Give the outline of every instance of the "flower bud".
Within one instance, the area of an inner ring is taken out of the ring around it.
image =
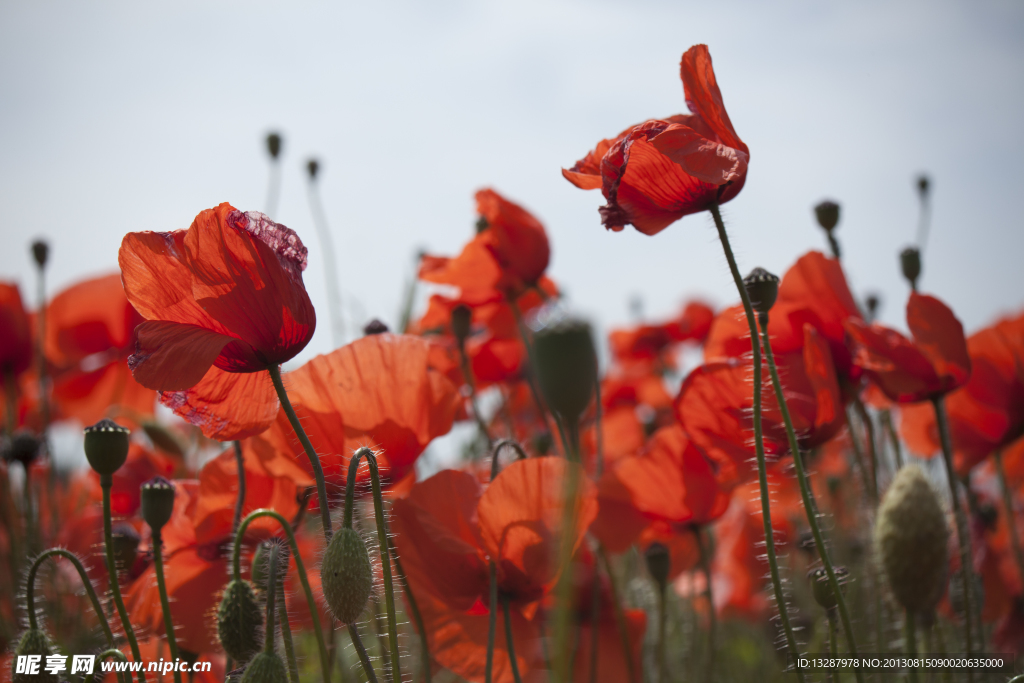
[[[779,277],[759,267],[753,270],[744,278],[743,283],[755,312],[761,315],[766,315],[775,303],[778,293]]]
[[[261,649],[260,632],[263,626],[263,613],[250,583],[243,580],[232,580],[225,589],[217,614],[218,637],[225,652],[233,659],[239,662],[246,662]]]
[[[33,257],[38,267],[41,269],[45,267],[48,260],[49,248],[48,243],[42,239],[38,239],[32,243],[31,250]]]
[[[813,597],[818,604],[826,610],[830,610],[836,607],[838,603],[837,597],[833,591],[826,571],[823,567],[810,572],[808,576],[811,583]],[[845,584],[849,574],[848,570],[842,566],[835,566],[833,570],[840,587],[841,592],[845,592]]]
[[[123,570],[129,570],[134,564],[141,538],[135,528],[130,524],[123,522],[118,522],[112,526],[112,541],[116,565]]]
[[[321,566],[321,580],[325,599],[335,618],[343,624],[355,623],[364,609],[372,592],[373,576],[368,551],[359,533],[350,527],[342,527],[333,536],[324,555]]]
[[[832,231],[838,223],[840,215],[840,206],[836,203],[832,201],[823,201],[816,206],[814,210],[818,222],[821,227],[828,232]]]
[[[157,476],[141,485],[141,513],[144,520],[150,527],[156,536],[160,531],[172,516],[174,506],[175,492],[173,484],[163,477]]]
[[[281,135],[275,132],[273,132],[267,135],[266,140],[267,149],[272,159],[277,159],[280,154],[282,146],[282,139]]]
[[[274,653],[261,652],[248,664],[241,679],[242,683],[282,683],[288,680],[288,675],[285,665],[279,656]]]
[[[926,613],[932,611],[944,592],[947,578],[947,545],[949,534],[944,513],[938,497],[919,466],[909,465],[899,470],[880,505],[875,528],[876,550],[893,593],[899,603],[908,611],[914,613]]]
[[[869,294],[865,299],[868,323],[877,318],[877,314],[881,303],[880,298],[877,294]]]
[[[541,390],[550,408],[561,417],[571,423],[577,422],[589,403],[595,387],[597,368],[596,354],[589,324],[576,320],[566,320],[550,325],[535,334],[534,343],[536,370]]]
[[[364,326],[363,331],[365,336],[388,333],[389,329],[386,324],[378,319],[373,319]]]
[[[14,652],[11,664],[13,670],[13,665],[19,656],[37,655],[42,657],[40,670],[38,674],[15,673],[11,679],[13,683],[59,683],[59,675],[47,673],[44,668],[47,657],[55,653],[52,644],[46,633],[39,629],[29,629],[22,635]]]
[[[648,572],[657,585],[659,590],[663,592],[666,588],[668,576],[670,570],[671,560],[669,551],[667,547],[661,543],[655,542],[649,545],[645,551],[644,556]]]
[[[182,457],[185,455],[185,449],[179,440],[170,430],[156,422],[152,421],[147,421],[142,424],[143,431],[150,440],[155,448],[175,456]]]
[[[319,163],[317,159],[312,158],[308,160],[306,165],[309,176],[311,180],[315,180],[317,177],[319,169]]]
[[[277,545],[279,553],[278,562],[278,580],[280,581],[286,572],[289,559],[289,550],[288,545],[274,539],[270,539],[259,544],[253,554],[251,568],[251,582],[257,590],[263,591],[267,590],[269,562],[269,551],[272,545]]]
[[[900,260],[902,272],[904,276],[908,281],[915,291],[917,287],[917,281],[921,273],[922,269],[920,254],[919,250],[915,247],[908,247],[900,253]]]
[[[461,345],[465,340],[469,335],[471,330],[472,310],[464,304],[460,304],[452,310],[451,317],[451,326],[452,334]]]
[[[11,437],[4,446],[3,458],[9,462],[20,462],[27,470],[36,459],[40,453],[42,444],[41,440],[31,433],[25,430],[19,430]]]
[[[89,464],[102,477],[111,475],[123,465],[127,458],[129,447],[129,439],[130,431],[109,419],[104,419],[84,429],[84,448]]]

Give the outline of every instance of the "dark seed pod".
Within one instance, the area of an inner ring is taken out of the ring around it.
[[[840,206],[835,202],[826,200],[818,204],[814,209],[817,220],[819,224],[824,230],[829,231],[833,230],[838,223],[840,215]]]
[[[263,613],[251,585],[243,580],[232,580],[225,589],[217,615],[218,634],[222,647],[231,658],[239,662],[246,662],[258,652],[262,645],[260,635],[263,625]]]
[[[308,160],[306,165],[307,171],[311,180],[315,180],[317,177],[319,169],[319,164],[318,159],[312,158]]]
[[[272,653],[261,652],[252,659],[241,678],[241,683],[283,683],[288,680],[287,669],[279,656]]]
[[[775,302],[778,294],[779,278],[775,275],[759,267],[753,270],[744,278],[743,283],[754,310],[759,314],[763,315],[767,314]]]
[[[368,336],[390,332],[388,326],[383,322],[378,319],[373,319],[363,327],[364,336]]]
[[[27,469],[37,458],[40,453],[42,443],[40,439],[30,432],[23,430],[18,430],[14,434],[7,442],[4,449],[4,459],[10,462],[19,462]]]
[[[671,563],[670,553],[667,547],[661,543],[655,542],[649,545],[645,551],[644,557],[648,571],[651,576],[657,585],[660,591],[664,591],[666,586]]]
[[[267,149],[272,159],[276,160],[279,156],[282,148],[282,139],[281,135],[275,132],[273,132],[267,135],[266,140]]]
[[[141,511],[144,521],[148,524],[155,534],[159,534],[164,525],[170,520],[173,512],[175,496],[174,485],[168,480],[163,477],[158,476],[142,484],[140,492],[141,496]]]
[[[51,642],[47,635],[40,629],[29,629],[20,638],[11,663],[12,669],[19,656],[37,655],[42,657],[38,673],[34,674],[20,673],[13,673],[12,683],[59,683],[59,675],[46,673],[45,669],[46,657],[55,653]]]
[[[335,618],[343,624],[355,623],[364,609],[372,592],[373,576],[368,551],[360,535],[352,527],[343,527],[334,534],[326,551],[321,566],[321,577],[324,596]]]
[[[472,312],[470,308],[464,304],[460,304],[451,311],[451,326],[452,334],[459,343],[463,343],[470,333],[471,327]]]
[[[537,366],[536,370],[542,392],[550,408],[566,421],[574,424],[586,409],[591,399],[595,387],[597,368],[596,353],[590,327],[586,322],[575,320],[566,320],[547,327],[536,333],[533,341]]]
[[[902,273],[910,284],[912,289],[916,290],[918,280],[922,271],[922,267],[919,249],[912,247],[908,247],[900,253],[900,260]]]
[[[48,261],[49,247],[48,243],[45,240],[39,239],[32,243],[31,250],[33,257],[38,267],[41,269],[45,267]]]
[[[116,565],[123,570],[127,570],[131,568],[135,561],[141,537],[131,524],[119,522],[112,525],[112,539]]]
[[[130,431],[109,419],[104,419],[84,430],[84,449],[89,463],[93,470],[102,476],[111,475],[123,465],[128,456]]]
[[[810,572],[808,576],[811,583],[813,596],[815,600],[819,605],[827,610],[831,610],[837,606],[837,597],[833,591],[826,571],[823,567]],[[835,566],[834,570],[841,592],[845,593],[845,583],[849,576],[848,570],[842,566]]]

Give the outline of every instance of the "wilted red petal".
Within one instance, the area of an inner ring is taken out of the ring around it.
[[[684,88],[684,96],[690,110],[700,118],[718,137],[727,146],[749,153],[748,149],[736,133],[726,111],[720,90],[715,75],[709,50],[706,45],[699,44],[690,48],[683,54],[680,65],[680,75]]]
[[[224,441],[242,439],[262,433],[272,425],[279,411],[278,398],[268,372],[242,373],[230,373],[212,366],[198,384],[184,391],[160,393],[160,402],[195,426],[199,427],[208,438]]]

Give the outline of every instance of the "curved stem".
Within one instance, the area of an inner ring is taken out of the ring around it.
[[[623,648],[629,683],[636,683],[636,675],[633,658],[633,653],[629,638],[628,628],[623,609],[618,597],[617,582],[606,553],[602,544],[597,542],[597,556],[608,577],[614,614],[621,642]]]
[[[765,546],[773,588],[791,660],[799,655],[796,640],[789,618],[788,608],[782,585],[775,548],[774,533],[771,518],[771,512],[761,420],[761,400],[762,378],[761,355],[757,327],[752,306],[741,276],[739,272],[717,204],[712,204],[709,209],[713,217],[734,282],[740,295],[749,328],[752,350],[753,380],[753,422],[754,438],[765,540]],[[804,675],[802,669],[794,668],[798,680],[803,683]]]
[[[356,625],[349,623],[347,627],[351,640],[370,683],[379,683],[365,648],[362,642]]]
[[[395,566],[395,570],[403,589],[409,609],[421,639],[421,664],[426,683],[431,683],[432,679],[431,662],[429,651],[429,645],[424,622],[416,600],[410,586],[403,568],[394,546],[390,543],[392,558]]]
[[[278,570],[280,547],[275,543],[270,546],[268,561],[266,601],[266,612],[264,641],[264,654],[275,655],[276,628],[275,624],[276,614],[276,602],[278,591]]]
[[[916,646],[915,619],[913,612],[907,611],[905,617],[905,650],[908,660],[912,660],[917,657]],[[910,683],[917,683],[918,679],[917,668],[912,661],[908,664],[908,679]]]
[[[132,652],[133,658],[136,662],[142,662],[141,654],[136,637],[120,592],[119,581],[114,554],[111,512],[111,498],[112,476],[108,474],[100,476],[103,501],[103,514],[105,553],[110,587],[113,599],[124,631]],[[137,673],[137,678],[140,683],[144,683],[147,679],[141,667]]]
[[[527,455],[521,445],[513,439],[502,439],[494,444],[492,448],[492,455],[490,479],[493,481],[499,473],[500,467],[499,456],[502,449],[506,447],[512,448],[516,452],[518,460],[527,459]]]
[[[995,467],[1000,485],[1005,518],[1014,556],[1021,581],[1024,582],[1024,554],[1017,533],[1015,520],[1016,516],[1014,509],[1011,492],[1008,484],[1003,462],[1001,450],[996,450],[993,455]]]
[[[232,528],[232,532],[237,531],[243,513],[246,494],[246,482],[243,453],[240,441],[236,440],[233,445],[236,460],[238,483],[238,490]]]
[[[325,540],[329,544],[333,532],[332,527],[325,479],[321,463],[290,402],[283,384],[279,366],[271,365],[268,369],[280,402],[296,435],[301,443],[310,461],[316,481],[319,506],[323,523]]]
[[[107,619],[100,601],[81,561],[72,552],[59,548],[51,548],[37,557],[31,566],[27,576],[26,589],[26,606],[28,613],[30,628],[38,629],[34,597],[35,580],[39,569],[43,562],[52,557],[62,557],[70,561],[76,570],[91,602],[92,606],[98,617],[105,636],[111,648],[115,646],[113,633]]]
[[[792,455],[807,520],[814,538],[817,550],[828,577],[830,588],[836,599],[837,607],[846,637],[849,654],[853,657],[857,656],[855,636],[841,587],[828,552],[824,536],[818,523],[817,506],[804,468],[802,454],[795,433],[771,346],[768,330],[768,313],[763,313],[759,315],[762,332],[763,347],[777,402],[784,422],[790,450]],[[863,682],[863,672],[857,667],[854,671],[858,681]]]
[[[285,532],[296,568],[307,602],[311,617],[318,646],[321,663],[321,675],[324,683],[330,683],[330,672],[331,666],[321,627],[318,608],[309,583],[307,573],[291,526],[281,514],[273,510],[267,509],[260,509],[252,512],[244,518],[235,534],[232,555],[232,579],[241,580],[240,561],[242,542],[246,529],[256,519],[263,517],[270,517],[276,520]]]
[[[502,599],[502,605],[506,638],[506,642],[509,659],[512,672],[515,683],[522,683],[521,679],[514,647],[514,640],[510,613],[509,604],[507,599]]]
[[[154,529],[152,536],[152,547],[157,584],[162,608],[165,631],[170,651],[171,658],[176,662],[179,658],[179,653],[174,632],[174,626],[167,593],[164,573],[162,553],[162,538],[158,530]],[[175,683],[181,683],[181,675],[175,666],[174,675]]]
[[[695,526],[693,530],[698,544],[700,565],[704,574],[706,586],[705,595],[708,605],[709,614],[708,629],[708,655],[709,659],[706,674],[706,679],[710,683],[714,680],[714,676],[716,653],[716,643],[717,617],[713,597],[712,575],[710,562],[713,552],[704,542],[701,527]]]
[[[85,679],[85,683],[92,683],[95,681],[96,671],[102,671],[101,663],[108,658],[113,658],[121,660],[121,662],[127,663],[128,660],[124,653],[115,648],[111,648],[102,652],[98,655],[96,657],[93,673],[88,674]]]
[[[495,642],[498,593],[496,570],[495,562],[489,561],[489,613],[487,645],[485,667],[485,683],[492,683],[493,659]]]
[[[283,583],[278,588],[278,598],[279,604],[278,615],[281,626],[282,639],[284,646],[289,675],[290,683],[299,683],[298,669],[292,635],[288,615]],[[286,574],[286,569],[282,574]]]
[[[961,574],[964,604],[964,622],[965,642],[968,656],[974,653],[972,628],[973,610],[973,571],[970,548],[971,544],[967,523],[961,503],[957,487],[958,480],[954,469],[952,444],[942,397],[937,395],[932,400],[942,447],[943,459],[950,489],[956,526],[961,566]],[[969,680],[973,682],[973,671],[968,669]]]

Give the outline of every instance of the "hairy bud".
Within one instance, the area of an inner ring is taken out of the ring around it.
[[[343,624],[355,623],[365,607],[372,592],[373,576],[368,551],[359,533],[350,527],[342,527],[333,536],[323,558],[321,569],[321,580],[325,599],[335,618]]]
[[[288,680],[287,670],[279,655],[272,653],[262,652],[253,658],[246,668],[241,680],[242,683],[282,683]]]
[[[19,656],[37,655],[42,657],[40,670],[38,674],[15,673],[12,679],[13,683],[59,683],[59,675],[46,673],[45,669],[46,657],[55,654],[52,644],[46,633],[39,629],[29,629],[22,635],[14,652],[11,664],[12,669]]]
[[[218,635],[222,646],[227,654],[233,659],[239,662],[246,662],[261,649],[260,631],[263,625],[263,613],[251,585],[243,580],[232,580],[225,589],[217,614]]]

